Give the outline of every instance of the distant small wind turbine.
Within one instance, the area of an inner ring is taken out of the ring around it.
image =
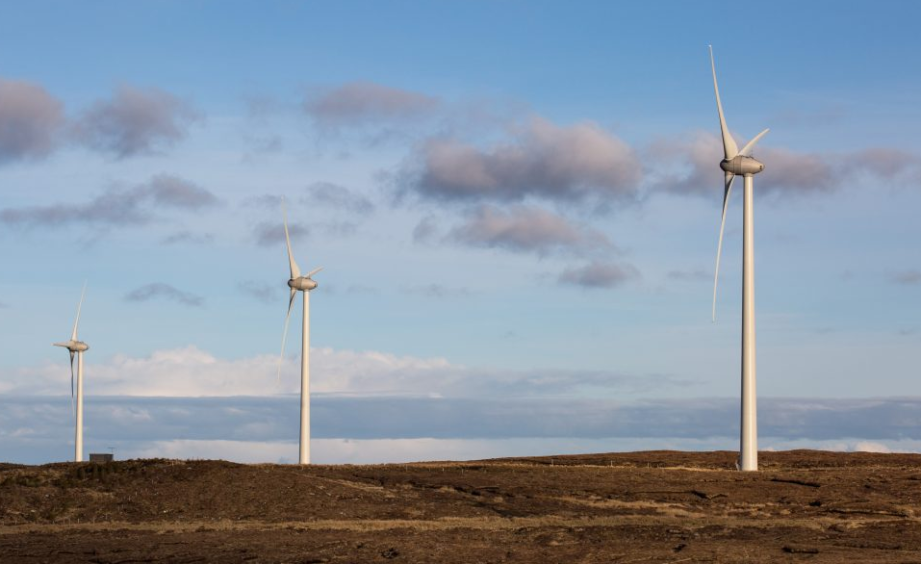
[[[310,346],[309,331],[309,292],[319,286],[311,277],[322,270],[322,267],[314,269],[305,276],[301,276],[300,270],[293,257],[287,224],[285,208],[282,204],[284,226],[290,271],[290,278],[287,283],[290,289],[289,304],[285,321],[278,371],[279,380],[280,378],[281,363],[283,359],[289,320],[294,301],[298,290],[303,293],[301,376],[300,428],[299,451],[299,464],[310,464],[310,382],[309,359]]]
[[[90,348],[86,343],[78,340],[78,327],[86,286],[84,285],[77,311],[76,318],[70,340],[66,342],[52,343],[56,346],[67,348],[70,354],[72,408],[74,399],[74,357],[77,356],[76,391],[75,426],[75,461],[80,463],[83,459],[83,353]]]
[[[756,356],[754,290],[753,199],[753,176],[764,170],[764,165],[750,155],[754,146],[770,129],[763,130],[740,150],[729,131],[723,114],[717,82],[712,46],[710,46],[711,65],[725,158],[719,163],[724,173],[724,195],[714,282],[712,319],[715,323],[716,295],[721,251],[727,208],[733,182],[735,175],[742,175],[744,183],[743,242],[743,299],[742,322],[742,359],[740,461],[739,466],[742,471],[754,471],[758,469],[757,452]]]

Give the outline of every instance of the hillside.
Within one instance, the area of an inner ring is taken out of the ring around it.
[[[792,451],[761,454],[762,472],[742,474],[733,470],[734,453],[652,452],[458,462],[349,466],[244,465],[218,461],[134,460],[102,465],[63,463],[40,466],[0,465],[0,562],[89,562],[110,564],[136,562],[419,562],[442,563],[501,562],[921,562],[921,455]]]

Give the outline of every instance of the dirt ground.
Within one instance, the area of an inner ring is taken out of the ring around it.
[[[921,455],[792,451],[760,454],[761,472],[744,474],[734,470],[735,453],[650,452],[385,465],[327,466],[243,465],[217,461],[136,460],[105,464],[67,463],[33,466],[0,464],[0,563],[85,562],[104,564],[150,562],[361,563],[366,562],[477,563],[498,562],[587,563],[720,562],[724,563],[831,562],[921,563]]]

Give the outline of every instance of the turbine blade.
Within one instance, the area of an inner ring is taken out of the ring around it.
[[[278,364],[277,383],[280,383],[280,372],[283,360],[290,315],[297,292],[294,288],[290,288],[290,295],[289,304],[285,320],[283,334],[281,349],[281,353]]]
[[[315,269],[310,272],[304,277],[309,278],[310,278],[317,273],[323,270],[323,267],[320,267]]]
[[[72,416],[75,417],[74,394],[74,369],[73,365],[74,361],[75,353],[74,351],[70,351],[70,358],[71,380],[71,398]]]
[[[761,132],[751,140],[740,150],[739,154],[743,156],[751,156],[751,152],[757,142],[766,134],[770,131],[769,127]]]
[[[75,322],[72,333],[71,341],[77,341],[77,337],[79,320],[83,301],[85,294],[86,286],[86,282],[85,282],[78,307]]]
[[[718,249],[716,261],[714,283],[712,314],[712,321],[715,322],[715,315],[717,290],[719,269],[725,222],[727,209],[733,181],[735,175],[730,172],[725,172],[725,183],[722,216],[719,235]]]
[[[283,199],[282,206],[284,222],[284,228],[286,239],[287,250],[289,261],[291,280],[300,277],[300,270],[293,257],[287,223],[286,212]]]
[[[713,76],[714,87],[720,123],[725,159],[731,159],[739,154],[737,145],[730,133],[726,124],[720,98],[717,81],[712,46],[709,46],[710,51],[711,65]]]
[[[53,346],[55,346],[67,348],[71,346],[72,341],[70,342],[66,342],[60,343],[62,342],[57,343],[53,343]]]

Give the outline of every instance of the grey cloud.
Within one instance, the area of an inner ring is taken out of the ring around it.
[[[917,270],[908,270],[894,273],[890,278],[893,283],[903,285],[917,285],[921,284],[921,271]]]
[[[921,179],[921,157],[900,150],[876,148],[842,154],[805,153],[767,146],[756,148],[755,156],[765,164],[765,172],[758,176],[758,193],[808,194],[833,191],[843,186],[845,182],[855,182],[859,176],[888,180],[909,179]],[[692,140],[678,143],[666,142],[655,143],[647,153],[656,167],[665,166],[668,158],[685,164],[681,172],[667,174],[659,178],[653,188],[679,194],[694,194],[710,196],[721,192],[720,188],[723,184],[723,172],[718,168],[723,152],[720,139],[712,133],[699,133]]]
[[[160,241],[165,245],[180,244],[211,244],[214,240],[214,236],[210,233],[196,233],[186,230],[182,230],[169,235]]]
[[[431,216],[428,216],[419,221],[412,233],[414,243],[426,244],[434,242],[438,231],[438,227],[435,218]]]
[[[446,399],[394,397],[372,398],[329,397],[318,393],[312,401],[314,438],[366,439],[395,438],[659,438],[698,439],[714,437],[738,438],[738,399],[726,398],[621,402],[603,399]],[[297,427],[297,397],[151,398],[94,395],[86,398],[86,417],[95,423],[88,431],[87,442],[169,440],[174,439],[267,441],[290,440],[290,429]],[[865,440],[921,440],[921,402],[916,398],[849,400],[794,398],[759,398],[759,431],[762,437],[817,441],[859,438]],[[28,429],[24,441],[60,441],[60,453],[67,452],[67,425],[69,397],[0,396],[0,429]],[[6,453],[15,434],[0,434],[0,445]]]
[[[98,101],[84,113],[73,126],[74,138],[94,149],[112,153],[118,158],[125,158],[133,155],[152,153],[172,145],[186,136],[188,127],[199,118],[199,114],[188,103],[165,91],[155,88],[142,89],[124,85],[118,89],[112,99]]]
[[[301,199],[302,203],[335,208],[359,214],[368,214],[374,211],[374,205],[369,199],[346,188],[332,183],[324,182],[318,182],[307,187],[307,195]]]
[[[277,286],[250,280],[238,282],[237,287],[238,291],[263,303],[270,304],[276,304],[280,295]]]
[[[8,309],[9,307],[9,305],[8,304],[4,302],[0,302],[0,309]]]
[[[195,210],[216,205],[218,200],[212,193],[192,183],[177,177],[168,175],[156,175],[149,182],[126,189],[111,188],[85,203],[57,204],[0,210],[0,223],[24,226],[59,226],[76,223],[114,226],[149,223],[155,216],[153,209],[167,207]]]
[[[159,205],[190,209],[198,209],[216,205],[219,201],[212,193],[190,182],[175,176],[162,174],[154,176],[148,184],[139,189],[141,194],[150,198]]]
[[[438,107],[439,103],[437,98],[418,93],[369,82],[353,82],[331,89],[323,90],[307,96],[303,108],[320,126],[327,127],[351,126],[410,119],[428,114]]]
[[[243,199],[243,207],[251,207],[256,206],[268,209],[276,210],[280,210],[283,200],[281,196],[270,194],[262,194],[264,195],[250,197]]]
[[[916,181],[921,180],[921,157],[898,149],[886,148],[871,148],[849,154],[843,160],[842,165],[848,173],[864,173],[891,180],[896,179],[908,173],[913,172]]]
[[[0,163],[30,158],[34,159],[44,157],[53,151],[59,139],[59,134],[65,123],[62,103],[47,92],[43,87],[29,82],[0,79]]]
[[[595,250],[610,250],[614,247],[604,234],[596,230],[572,224],[563,217],[539,208],[524,206],[514,206],[506,211],[490,205],[482,205],[475,210],[465,223],[451,230],[447,239],[468,245],[491,248],[501,248],[516,252],[535,252],[543,254],[564,249],[568,251],[585,252]]]
[[[593,261],[584,266],[575,268],[568,268],[561,273],[558,279],[559,283],[579,286],[587,288],[613,288],[640,276],[639,271],[631,265],[624,263],[620,264],[606,261]]]
[[[358,226],[356,223],[342,221],[344,222],[328,222],[319,224],[318,227],[329,236],[336,238],[345,238],[353,236],[357,232]]]
[[[150,213],[140,208],[141,199],[134,193],[115,190],[108,190],[84,204],[57,204],[19,208],[9,208],[0,210],[0,222],[9,225],[17,225],[26,227],[41,226],[53,227],[76,223],[110,225],[146,224],[150,219]]]
[[[426,141],[414,161],[398,175],[405,191],[413,191],[421,197],[438,201],[469,201],[473,200],[518,201],[531,196],[562,202],[575,202],[592,198],[601,202],[614,199],[631,200],[637,198],[642,171],[637,155],[627,144],[592,123],[582,123],[567,127],[557,126],[541,118],[534,118],[524,126],[518,128],[514,142],[486,150],[451,139],[437,138]]]
[[[283,222],[261,222],[255,226],[254,232],[256,243],[261,246],[272,246],[285,241],[285,234]],[[298,223],[288,223],[289,236],[292,241],[305,237],[310,234],[310,229]]]
[[[126,294],[123,298],[127,301],[136,302],[143,302],[156,299],[164,299],[192,307],[201,307],[204,303],[204,299],[200,296],[179,290],[168,284],[159,282],[146,285],[138,288]]]
[[[671,270],[666,274],[669,279],[682,281],[703,280],[709,280],[713,275],[705,270],[699,269],[692,270]]]

